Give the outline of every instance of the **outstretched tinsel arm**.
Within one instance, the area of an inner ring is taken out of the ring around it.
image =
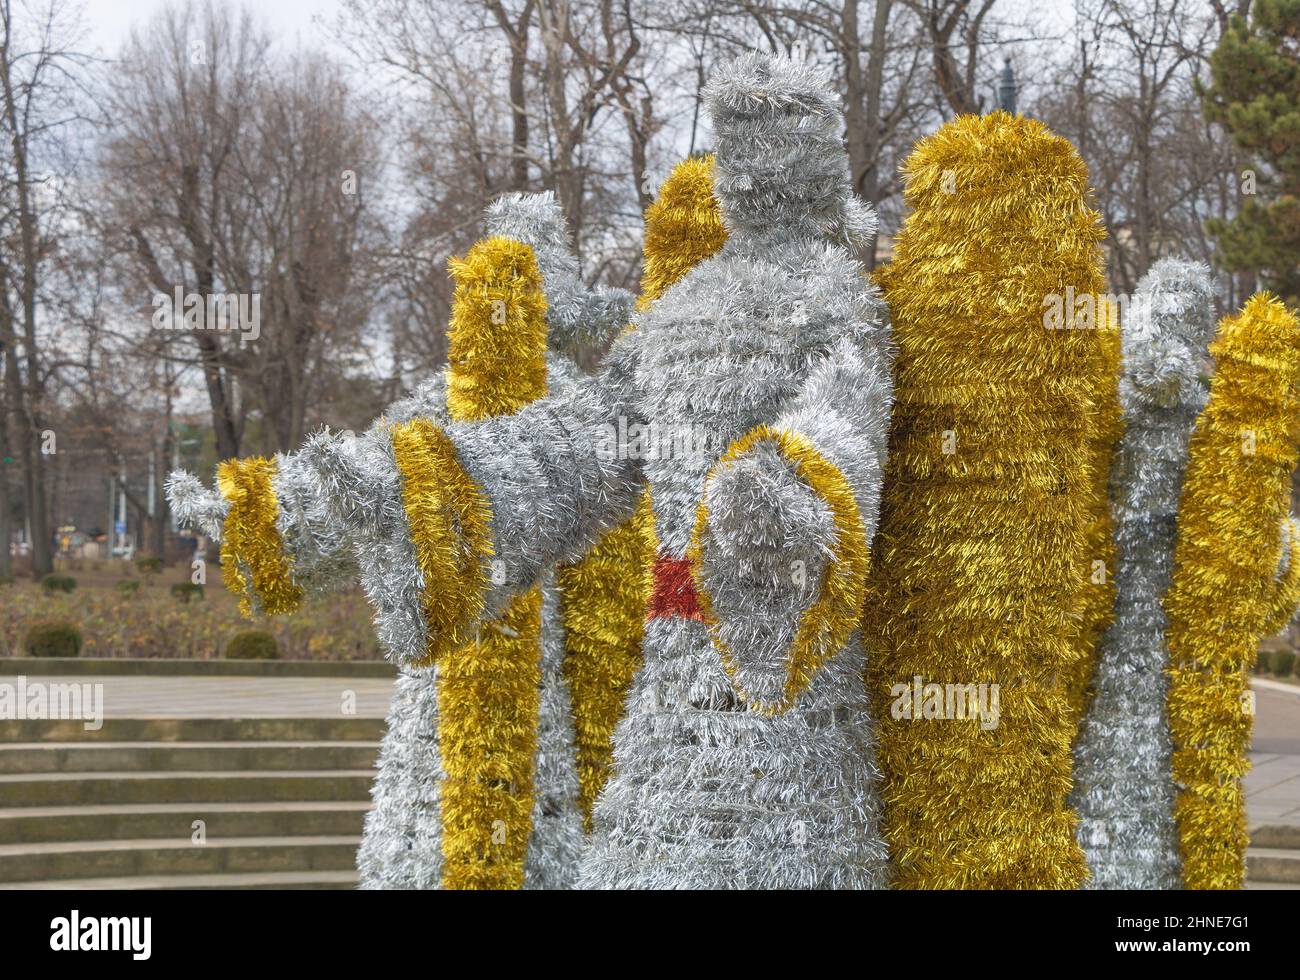
[[[1102,637],[1090,700],[1075,748],[1075,784],[1070,799],[1080,818],[1077,833],[1090,874],[1089,887],[1103,889],[1166,889],[1179,887],[1178,847],[1174,820],[1167,696],[1166,620],[1162,604],[1173,568],[1177,508],[1193,425],[1209,394],[1200,374],[1214,326],[1213,287],[1209,268],[1199,263],[1164,258],[1155,264],[1139,284],[1121,328],[1123,363],[1120,392],[1124,426],[1109,479],[1117,549],[1115,620]]]
[[[165,488],[170,509],[180,526],[194,528],[213,540],[220,541],[224,522],[229,505],[218,493],[204,485],[197,477],[185,470],[177,470],[170,473]]]
[[[525,243],[532,248],[543,277],[548,306],[547,312],[548,342],[553,351],[572,353],[579,348],[600,348],[627,323],[633,308],[633,295],[626,290],[599,286],[591,289],[584,284],[578,259],[572,251],[564,214],[552,191],[538,194],[506,194],[491,203],[486,211],[489,235],[503,236]]]
[[[1263,292],[1250,299],[1240,313],[1223,319],[1211,349],[1216,362],[1208,403],[1196,421],[1179,509],[1173,578],[1165,602],[1170,660],[1169,718],[1173,742],[1172,770],[1179,791],[1175,806],[1184,886],[1193,889],[1234,889],[1243,887],[1247,838],[1243,779],[1250,765],[1247,755],[1253,719],[1248,677],[1265,630],[1277,623],[1276,603],[1284,530],[1300,438],[1300,321],[1278,300]]]
[[[364,585],[377,610],[377,632],[390,657],[400,663],[427,663],[471,640],[482,618],[503,612],[514,596],[532,587],[556,562],[578,559],[605,530],[631,515],[640,491],[639,462],[616,451],[617,422],[631,415],[629,343],[620,339],[612,349],[602,376],[582,378],[510,415],[438,425],[426,418],[376,427],[359,439],[323,433],[304,448],[316,469],[332,513],[352,532],[377,543],[357,550]],[[524,316],[522,304],[509,303],[506,317]]]
[[[296,611],[304,595],[338,589],[355,579],[356,569],[342,528],[332,520],[319,495],[314,471],[297,452],[224,461],[218,468],[215,492],[207,490],[195,477],[181,470],[172,474],[166,486],[170,504],[180,523],[195,525],[221,545],[222,569],[226,585],[240,597],[241,610],[246,617],[257,611],[272,615]]]
[[[827,658],[840,650],[858,624],[864,593],[869,546],[877,521],[892,395],[892,353],[887,310],[875,287],[859,277],[848,254],[838,250],[844,268],[825,260],[825,291],[812,282],[812,308],[840,322],[833,345],[813,361],[805,385],[780,417],[751,431],[731,445],[707,479],[689,554],[711,633],[736,690],[753,707],[766,713],[787,710]],[[807,328],[802,309],[790,329]]]
[[[541,573],[555,564],[580,559],[605,531],[627,519],[636,507],[642,489],[641,462],[620,443],[619,432],[640,423],[634,392],[637,342],[634,332],[616,340],[599,375],[580,378],[573,384],[531,404],[511,416],[448,426],[446,438],[467,478],[480,490],[490,518],[492,573],[485,598],[494,604],[534,583]]]
[[[317,433],[298,451],[222,463],[214,490],[184,470],[171,473],[166,487],[169,503],[180,524],[195,527],[222,545],[223,574],[229,587],[240,597],[245,616],[257,611],[274,614],[296,610],[304,594],[316,594],[344,588],[356,581],[358,570],[346,525],[336,520],[312,460],[318,446],[331,437]],[[404,419],[441,409],[446,397],[446,376],[440,373],[388,408],[387,416]]]

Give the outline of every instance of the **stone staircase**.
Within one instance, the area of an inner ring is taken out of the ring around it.
[[[356,885],[355,858],[384,721],[380,718],[200,718],[106,719],[99,731],[85,731],[81,722],[0,721],[0,888],[350,888]],[[196,842],[196,827],[201,827],[206,842]]]
[[[100,731],[86,731],[81,722],[0,721],[0,889],[299,888],[353,888],[356,884],[355,859],[384,721],[381,717],[293,718],[129,718],[105,720]],[[1247,858],[1248,888],[1300,890],[1300,825],[1268,824],[1253,827]],[[196,821],[202,821],[205,843],[196,843]]]
[[[1300,826],[1278,824],[1257,826],[1252,829],[1250,846],[1247,851],[1247,887],[1254,889],[1275,889],[1300,890]]]

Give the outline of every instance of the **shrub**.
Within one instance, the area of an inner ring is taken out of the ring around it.
[[[60,592],[71,593],[77,586],[76,579],[70,576],[66,576],[57,574],[48,574],[42,581],[42,587],[46,593]]]
[[[1271,651],[1263,649],[1259,649],[1256,654],[1256,659],[1254,667],[1254,673],[1259,674],[1266,674],[1270,672],[1271,668]]]
[[[1294,671],[1296,663],[1296,654],[1289,650],[1276,650],[1271,654],[1270,663],[1271,672],[1276,676],[1285,678],[1291,676]]]
[[[234,635],[227,644],[224,653],[225,659],[270,660],[279,658],[279,650],[277,641],[271,633],[259,630],[247,630]]]
[[[146,575],[159,574],[162,570],[163,564],[161,558],[157,557],[142,557],[135,560],[135,565],[139,572]]]
[[[25,649],[31,657],[75,657],[79,655],[82,645],[82,634],[76,627],[66,623],[40,623],[32,626],[28,631],[25,642]]]
[[[141,582],[137,579],[124,579],[115,583],[115,588],[118,593],[127,596],[133,596],[138,592]]]
[[[204,596],[204,590],[203,586],[195,583],[187,582],[173,584],[170,589],[171,595],[183,602],[187,603],[193,600],[202,600]]]
[[[0,575],[0,586],[6,586],[11,585],[15,582],[13,576],[9,575]]]

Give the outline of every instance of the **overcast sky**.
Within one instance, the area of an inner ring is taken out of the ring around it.
[[[114,56],[133,25],[145,21],[159,8],[165,5],[165,0],[81,0],[85,5],[86,48],[107,57]],[[319,19],[332,21],[341,4],[338,0],[271,0],[249,5],[279,40],[294,48],[296,39],[305,46],[325,43],[324,33],[313,23]],[[241,6],[236,0],[224,0],[231,7]]]

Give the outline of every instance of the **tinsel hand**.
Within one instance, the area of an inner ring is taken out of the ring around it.
[[[689,553],[712,638],[737,692],[755,709],[773,714],[788,710],[824,662],[842,647],[855,625],[865,586],[866,540],[854,495],[842,472],[799,433],[760,426],[733,445],[708,478]]]
[[[719,466],[705,488],[704,503],[708,516],[700,531],[696,574],[709,600],[717,642],[728,654],[730,675],[737,691],[754,704],[779,704],[784,701],[798,623],[818,593],[835,541],[834,519],[827,505],[795,474],[792,462],[783,456],[775,442],[764,440]]]
[[[177,470],[170,474],[165,485],[165,490],[169,506],[179,526],[195,528],[208,537],[220,542],[222,534],[222,528],[228,505],[215,491],[208,489],[195,475],[183,470]]]
[[[615,333],[628,324],[635,298],[626,290],[600,286],[591,288],[584,283],[579,262],[571,247],[565,217],[553,192],[532,194],[507,194],[492,202],[487,209],[488,234],[507,237],[531,246],[543,281],[547,304],[548,345],[552,350],[569,354],[582,347],[602,348]]]
[[[216,492],[210,491],[190,474],[180,471],[171,475],[166,491],[180,522],[195,525],[221,544],[223,578],[228,588],[240,597],[241,611],[249,617],[256,611],[272,615],[295,611],[306,591],[325,591],[355,579],[355,567],[339,525],[328,517],[314,474],[298,453],[227,460],[219,465]]]

